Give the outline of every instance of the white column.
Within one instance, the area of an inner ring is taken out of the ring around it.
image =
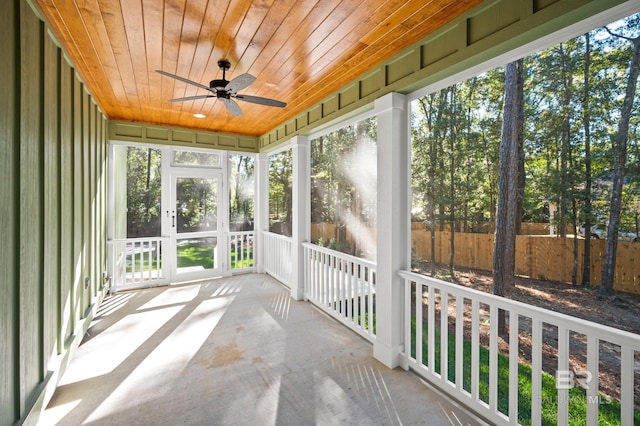
[[[397,93],[390,93],[375,101],[375,109],[378,120],[377,159],[377,248],[376,261],[377,265],[376,288],[376,340],[374,344],[374,357],[390,368],[394,368],[402,364],[400,354],[404,344],[402,323],[403,309],[403,294],[402,281],[398,275],[398,270],[407,270],[410,260],[408,222],[409,224],[409,146],[407,134],[407,112],[405,96]]]
[[[269,176],[269,153],[263,153],[256,156],[256,179],[255,202],[255,222],[254,226],[255,234],[254,246],[258,249],[254,251],[254,258],[255,268],[258,273],[264,273],[264,262],[263,233],[268,232],[269,226],[269,184],[268,180]]]
[[[302,243],[310,241],[310,151],[308,138],[304,136],[296,136],[291,141],[293,162],[292,177],[292,268],[291,297],[298,301],[304,299],[304,252]]]

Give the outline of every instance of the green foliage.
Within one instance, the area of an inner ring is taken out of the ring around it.
[[[127,238],[155,236],[161,236],[160,225],[161,175],[161,154],[160,150],[150,148],[128,147],[127,152]]]
[[[271,155],[269,159],[269,230],[276,233],[291,236],[292,210],[292,167],[293,161],[291,148],[282,152]]]
[[[627,78],[631,51],[630,44],[610,35],[602,28],[590,32],[590,74],[587,94],[584,78],[586,37],[580,36],[531,55],[525,58],[524,104],[525,116],[524,140],[526,181],[522,221],[549,223],[548,203],[553,200],[561,206],[556,218],[556,224],[570,226],[584,221],[583,205],[585,198],[585,107],[589,111],[593,186],[592,199],[594,220],[605,222],[608,214],[613,161],[613,145]],[[458,231],[489,231],[496,207],[498,152],[501,131],[504,84],[504,70],[498,68],[423,97],[413,102],[411,108],[412,159],[411,164],[413,220],[420,220],[437,229],[452,225]],[[639,226],[640,202],[640,114],[637,100],[631,122],[620,231],[633,231]],[[636,35],[640,14],[610,26],[615,31]],[[576,204],[575,217],[572,206],[574,200]]]

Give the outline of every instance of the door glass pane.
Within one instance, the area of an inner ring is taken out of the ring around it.
[[[177,269],[178,273],[190,272],[214,269],[216,265],[217,243],[217,238],[213,237],[206,237],[204,238],[187,238],[177,240],[176,248],[177,254]]]
[[[181,177],[176,179],[176,217],[177,221],[176,225],[178,233],[190,232],[217,231],[217,178],[203,178]]]

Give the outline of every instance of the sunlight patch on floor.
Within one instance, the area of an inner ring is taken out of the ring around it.
[[[179,389],[173,389],[170,385],[188,365],[201,348],[232,302],[233,297],[211,299],[204,300],[177,326],[151,352],[96,409],[86,421],[97,421],[112,414],[114,407],[122,411],[131,409],[135,410],[136,406],[150,396],[154,398],[159,398],[169,392],[177,392]]]

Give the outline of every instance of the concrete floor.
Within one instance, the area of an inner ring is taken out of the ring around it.
[[[197,283],[120,293],[105,299],[83,342],[76,352],[39,423],[43,425],[214,425],[392,425],[399,424],[452,425],[483,424],[480,420],[433,389],[414,374],[398,369],[391,370],[372,358],[372,345],[316,309],[310,303],[292,301],[286,288],[266,275],[251,274]]]

